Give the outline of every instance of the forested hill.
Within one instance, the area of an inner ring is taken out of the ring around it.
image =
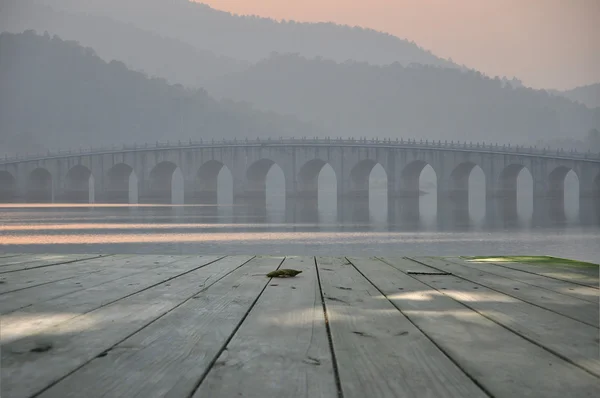
[[[533,143],[540,139],[575,137],[583,138],[591,128],[600,128],[600,109],[590,109],[565,98],[551,95],[544,91],[521,87],[513,88],[508,82],[487,77],[477,72],[420,65],[405,68],[401,65],[377,66],[354,62],[338,63],[321,59],[307,59],[297,55],[275,55],[244,71],[221,79],[206,87],[208,91],[216,96],[250,101],[261,108],[294,115],[306,121],[313,121],[342,135],[355,136],[427,137],[431,139],[452,140],[461,139],[524,143]]]
[[[349,59],[377,64],[386,64],[397,62],[407,65],[413,63],[431,64],[450,67],[455,66],[452,62],[438,57],[414,43],[392,35],[373,30],[328,23],[303,23],[291,21],[280,21],[254,16],[241,16],[213,9],[207,5],[186,0],[5,0],[16,4],[24,1],[44,4],[67,11],[107,17],[130,24],[142,29],[155,32],[165,37],[174,38],[192,45],[198,49],[207,50],[241,60],[255,62],[267,57],[272,51],[296,53],[309,57],[320,56],[342,62]]]
[[[127,69],[123,63],[116,61],[106,63],[97,56],[92,49],[81,47],[77,43],[64,41],[57,37],[42,36],[30,31],[20,34],[0,33],[0,146],[3,152],[34,150],[42,148],[73,147],[92,145],[118,145],[122,143],[184,140],[205,138],[307,135],[318,134],[311,127],[292,118],[255,111],[250,106],[229,101],[218,102],[202,90],[190,90],[178,85],[169,85],[164,80],[147,78],[144,74]]]
[[[574,101],[582,103],[591,108],[597,107],[596,108],[600,107],[600,83],[593,84],[575,88],[570,90],[564,91],[557,91],[556,94],[564,96]]]
[[[41,32],[47,31],[51,35],[57,35],[64,40],[75,40],[83,46],[92,48],[104,61],[118,60],[123,62],[131,69],[144,72],[149,75],[164,78],[174,84],[178,83],[191,87],[200,88],[208,81],[220,76],[245,69],[250,63],[216,54],[210,51],[199,49],[188,43],[172,38],[162,36],[154,32],[138,28],[128,23],[120,22],[107,17],[81,13],[72,13],[36,3],[37,0],[7,0],[9,3],[0,15],[0,27],[6,32],[19,33],[31,29]]]

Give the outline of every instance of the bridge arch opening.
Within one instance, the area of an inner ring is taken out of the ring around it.
[[[86,167],[82,165],[77,165],[68,170],[66,177],[66,187],[64,197],[67,203],[94,203],[95,196],[94,187],[94,178],[90,170]]]
[[[0,171],[0,203],[9,203],[14,201],[16,196],[16,180],[12,174],[7,171]]]
[[[110,203],[121,203],[138,204],[138,179],[136,174],[132,167],[124,163],[120,163],[113,166],[107,173],[106,201]]]
[[[164,161],[154,166],[150,173],[149,184],[149,190],[147,199],[150,203],[165,204],[172,204],[176,205],[184,203],[184,186],[183,175],[180,168],[174,163],[168,161]]]
[[[400,175],[400,191],[398,194],[401,220],[410,223],[420,223],[424,225],[434,225],[436,220],[438,202],[437,187],[437,174],[431,165],[426,162],[421,160],[417,160],[406,165],[403,169]]]
[[[498,183],[498,189],[496,193],[499,209],[499,215],[503,221],[511,222],[531,220],[533,212],[533,178],[528,168],[520,164],[512,164],[505,167],[501,172]]]
[[[296,208],[299,212],[299,221],[304,222],[335,222],[337,218],[337,203],[338,199],[337,190],[337,176],[330,164],[321,159],[312,159],[304,164],[300,169],[298,176],[298,198],[296,198]]]
[[[551,171],[548,176],[548,190],[547,194],[548,204],[547,215],[552,220],[558,222],[572,221],[577,218],[579,211],[579,193],[580,189],[578,176],[572,169],[566,166],[558,166]]]
[[[52,175],[47,169],[41,168],[37,168],[29,174],[27,185],[27,201],[35,203],[52,203],[54,198],[53,181]]]
[[[249,166],[246,173],[247,181],[247,186],[245,195],[254,214],[264,216],[268,222],[282,222],[285,220],[286,198],[286,183],[283,171],[273,160],[267,159],[260,159]]]
[[[351,201],[347,204],[352,207],[352,221],[359,221],[386,222],[388,213],[388,181],[387,174],[382,165],[375,161],[370,159],[365,159],[356,164],[351,170],[350,175],[350,188],[348,197],[344,199]]]
[[[448,195],[444,195],[444,207],[450,206],[449,210],[443,215],[452,217],[452,223],[456,225],[469,225],[472,221],[476,224],[480,224],[485,220],[486,206],[486,177],[481,167],[472,162],[463,162],[456,166],[450,174],[449,189]]]
[[[216,206],[226,206],[232,204],[233,188],[232,175],[230,169],[223,163],[215,160],[211,160],[204,163],[198,170],[196,177],[196,182],[194,192],[190,195],[194,197],[190,201],[194,203]]]

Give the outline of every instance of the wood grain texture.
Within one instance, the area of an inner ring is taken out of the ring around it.
[[[501,276],[522,282],[531,285],[539,287],[565,295],[587,301],[592,303],[598,308],[600,297],[600,290],[572,283],[514,269],[486,263],[470,262],[460,258],[444,258],[445,260],[481,271]]]
[[[591,375],[465,306],[445,294],[445,290],[439,291],[419,281],[420,276],[409,276],[398,270],[375,260],[350,258],[356,267],[380,288],[393,303],[398,308],[480,384],[495,397],[589,397],[596,396],[599,391],[597,379]],[[413,269],[410,260],[385,258],[385,261],[395,265],[398,269]],[[426,278],[448,278],[446,275]]]
[[[110,256],[109,266],[102,266],[102,271],[86,274],[82,274],[76,277],[59,281],[53,282],[30,288],[7,293],[0,295],[0,314],[4,314],[40,302],[44,302],[59,297],[119,279],[126,276],[144,272],[184,258],[184,256],[166,256],[162,255],[152,256],[118,256]]]
[[[259,300],[206,377],[195,394],[195,398],[209,397],[214,398],[225,398],[241,396],[256,397],[325,397],[336,398],[338,394],[326,329],[323,308],[315,264],[313,257],[287,257],[281,268],[301,270],[301,274],[293,278],[273,278]]]
[[[404,316],[351,265],[344,259],[322,258],[318,256],[317,261],[335,353],[339,367],[339,374],[344,398],[361,397],[486,397],[485,393]]]
[[[25,254],[21,253],[1,253],[0,251],[0,258],[4,259],[5,258],[16,257],[21,256],[25,256]]]
[[[264,275],[279,265],[284,258],[263,257],[256,258],[198,294],[190,300],[116,346],[105,356],[94,360],[45,392],[41,397],[155,397],[190,397],[200,379],[214,361],[253,303],[269,281]]]
[[[48,267],[67,264],[72,264],[76,265],[82,261],[85,260],[104,257],[108,257],[111,255],[92,255],[76,254],[74,255],[48,255],[32,256],[29,258],[18,261],[15,259],[5,259],[8,260],[12,260],[12,262],[8,262],[1,266],[0,267],[0,278],[4,278],[3,274],[21,271],[29,269],[43,268]],[[33,258],[38,258],[37,260]]]
[[[43,332],[48,328],[117,301],[123,298],[165,282],[181,274],[218,260],[220,256],[211,256],[193,257],[179,256],[177,260],[169,256],[163,256],[162,266],[146,270],[143,274],[130,275],[108,283],[99,285],[80,291],[23,308],[19,310],[3,316],[1,321],[2,333],[0,340],[2,345],[21,338],[24,334],[29,336]]]
[[[106,256],[87,259],[76,262],[58,264],[47,267],[27,269],[8,273],[0,274],[0,279],[3,283],[0,286],[0,295],[10,292],[42,285],[58,281],[74,278],[78,276],[101,271],[105,267],[110,266],[115,256]]]
[[[503,267],[530,273],[550,278],[587,286],[595,289],[599,289],[599,277],[600,267],[590,268],[585,268],[551,265],[553,266],[537,264],[538,265],[518,263],[503,262],[501,263],[488,263],[499,267]]]
[[[237,268],[251,258],[246,256],[232,256],[206,266],[202,266],[167,282],[81,316],[72,319],[45,330],[43,334],[28,337],[2,346],[1,362],[2,372],[0,379],[4,396],[17,398],[28,397],[38,393],[137,332],[191,298],[203,289]],[[51,347],[47,352],[31,352],[35,347]],[[189,259],[185,261],[192,263],[197,260]]]
[[[565,316],[585,323],[590,326],[599,328],[599,306],[584,300],[578,299],[525,283],[520,281],[474,269],[454,263],[445,259],[437,258],[422,257],[413,259],[441,270],[449,272],[461,278],[484,286],[510,296],[541,307]]]
[[[599,332],[597,328],[582,323],[542,308],[530,304],[463,279],[453,276],[437,277],[433,276],[415,275],[416,279],[424,283],[507,328],[512,331],[569,360],[575,364],[600,377],[600,353],[597,340]]]
[[[12,255],[8,254],[0,258],[0,269],[7,265],[22,264],[34,262],[39,261],[45,261],[49,263],[59,261],[74,255],[70,254],[24,254]]]

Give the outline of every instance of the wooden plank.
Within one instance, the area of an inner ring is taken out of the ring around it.
[[[142,274],[134,274],[97,286],[23,308],[18,311],[3,316],[1,321],[2,333],[0,337],[0,344],[5,344],[28,335],[44,332],[48,328],[82,315],[141,291],[165,282],[181,274],[218,260],[221,256],[179,256],[174,259],[169,256],[162,256],[164,261],[153,261],[159,263],[159,267],[148,269]],[[39,314],[60,314],[56,316],[48,316],[40,317]]]
[[[600,314],[597,306],[587,301],[575,298],[527,284],[523,282],[497,275],[484,272],[460,265],[441,258],[420,257],[413,259],[431,267],[451,273],[461,278],[526,302],[546,309],[599,329]]]
[[[344,398],[361,397],[483,397],[488,396],[383,296],[345,259],[319,258],[317,260],[322,291],[325,298],[326,311],[339,373]]]
[[[184,304],[114,347],[105,356],[93,360],[46,391],[39,397],[67,397],[72,396],[103,397],[190,397],[199,381],[212,365],[269,281],[265,274],[277,268],[282,261],[282,257],[260,257],[253,260],[195,296]]]
[[[54,260],[63,258],[66,256],[63,254],[24,254],[12,255],[8,254],[1,258],[0,259],[0,268],[6,265],[18,264],[28,262],[48,260]]]
[[[594,268],[593,270],[581,269],[577,267],[568,267],[526,264],[521,263],[497,262],[488,263],[499,267],[503,267],[539,275],[550,278],[587,286],[592,288],[599,289],[599,268]]]
[[[84,260],[108,256],[110,255],[90,254],[72,254],[70,255],[50,255],[28,256],[20,260],[16,259],[4,259],[7,260],[13,260],[11,261],[6,261],[0,268],[0,274],[2,274],[24,270],[29,269],[46,267],[76,262]]]
[[[527,303],[517,298],[511,297],[455,276],[436,276],[414,275],[413,277],[430,287],[439,291],[464,305],[525,338],[539,345],[585,370],[600,377],[600,354],[598,344],[598,329],[545,309]],[[413,264],[405,262],[391,264],[404,272]]]
[[[69,320],[49,329],[41,336],[30,336],[3,346],[1,362],[2,372],[0,379],[4,393],[11,398],[29,397],[40,392],[139,331],[174,309],[246,262],[252,257],[245,256],[232,256],[209,265],[199,267],[167,282],[81,316]],[[47,343],[51,348],[45,352],[30,351]],[[185,260],[191,263],[193,259]]]
[[[453,258],[446,257],[445,260],[484,272],[490,273],[526,283],[535,286],[556,292],[565,295],[573,297],[593,303],[598,306],[600,298],[600,290],[585,286],[583,286],[569,282],[555,279],[510,268],[498,266],[494,264],[473,262],[467,261],[461,258]]]
[[[0,295],[0,314],[5,314],[42,301],[46,301],[118,279],[128,275],[138,273],[167,264],[183,258],[179,256],[167,256],[163,255],[151,256],[116,255],[110,258],[110,266],[103,267],[98,273],[83,274],[77,277],[45,284],[27,289],[19,290]]]
[[[5,258],[16,257],[20,256],[24,256],[26,254],[20,253],[2,253],[1,255],[0,253],[0,258],[4,259]]]
[[[115,259],[127,257],[133,257],[133,255],[123,255],[118,257],[110,256],[106,256],[87,259],[76,263],[65,263],[54,265],[50,267],[37,268],[1,274],[0,279],[3,283],[0,284],[0,295],[23,289],[27,289],[45,284],[74,278],[79,276],[102,271],[105,267],[110,267]]]
[[[338,396],[334,371],[325,323],[323,308],[314,258],[310,257],[287,257],[281,268],[302,269],[303,273],[294,278],[282,279],[273,279],[251,312],[192,397],[224,398],[242,396],[269,397],[329,397],[334,398]]]
[[[536,398],[587,397],[598,396],[599,386],[597,378],[556,356],[537,345],[532,343],[465,306],[441,292],[419,281],[417,276],[411,277],[374,259],[358,259],[350,258],[353,264],[382,291],[392,303],[462,368],[494,397],[527,397]],[[413,268],[413,264],[405,259],[386,259],[385,261],[396,265],[397,268],[405,270]],[[446,276],[428,277],[429,278],[447,278]]]

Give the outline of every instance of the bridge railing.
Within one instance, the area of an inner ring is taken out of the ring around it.
[[[105,147],[80,147],[76,149],[58,150],[34,154],[18,154],[11,157],[7,155],[0,159],[0,164],[48,158],[73,156],[143,150],[157,148],[210,147],[259,145],[330,145],[411,147],[427,149],[469,150],[474,151],[515,154],[523,154],[555,157],[559,158],[578,159],[600,160],[600,153],[586,152],[580,152],[573,150],[542,148],[532,146],[497,144],[483,142],[436,140],[423,140],[396,138],[352,138],[330,137],[321,138],[315,137],[290,138],[222,139],[217,140],[213,139],[204,140],[172,141],[125,145]]]

